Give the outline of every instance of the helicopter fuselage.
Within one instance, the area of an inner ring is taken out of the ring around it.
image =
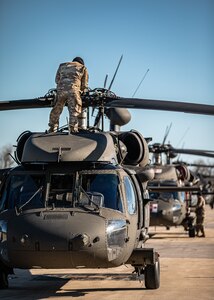
[[[47,165],[42,167],[17,167],[10,172],[1,192],[0,232],[1,236],[0,249],[0,259],[7,265],[12,267],[23,268],[41,267],[46,268],[78,268],[82,267],[91,268],[118,266],[126,262],[133,252],[143,241],[143,228],[148,227],[145,223],[143,204],[142,191],[135,177],[127,173],[124,169],[103,164],[95,168],[79,169],[78,166],[58,165]]]
[[[161,166],[155,166],[155,178],[149,184],[150,188],[154,190],[150,194],[150,196],[153,200],[150,205],[150,226],[165,226],[167,227],[181,225],[185,219],[187,211],[187,207],[185,199],[185,192],[175,190],[180,188],[184,185],[182,181],[178,179],[176,168],[172,166]],[[166,187],[166,191],[155,191],[155,188],[158,189],[158,186],[160,189]],[[174,188],[174,191],[170,191],[170,188]]]
[[[181,225],[184,219],[185,219],[186,209],[186,204],[183,202],[173,198],[169,199],[165,199],[157,198],[157,199],[150,203],[150,226],[165,226],[167,227]]]

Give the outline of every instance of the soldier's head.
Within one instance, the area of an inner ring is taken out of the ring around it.
[[[73,62],[78,62],[83,65],[84,65],[84,60],[80,57],[75,57],[73,60]]]

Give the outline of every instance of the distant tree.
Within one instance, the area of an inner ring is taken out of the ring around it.
[[[14,161],[10,155],[13,151],[13,149],[12,145],[7,145],[3,147],[0,150],[0,169],[7,168],[9,168],[13,166],[14,165]]]
[[[196,161],[193,163],[198,165],[199,166],[195,166],[193,169],[194,172],[202,175],[209,176],[214,176],[214,169],[213,167],[214,163],[210,162],[209,160],[205,162],[205,161],[201,159]]]

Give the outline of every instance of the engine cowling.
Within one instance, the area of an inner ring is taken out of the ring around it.
[[[191,174],[187,166],[183,165],[179,165],[181,166],[176,166],[176,168],[179,172],[180,176],[179,176],[181,180],[183,180],[190,181],[191,177]]]
[[[18,137],[17,142],[17,144],[15,153],[15,157],[18,162],[21,163],[22,159],[22,156],[25,144],[28,139],[33,133],[30,131],[25,131]]]
[[[149,150],[148,145],[146,141],[142,135],[137,131],[133,130],[130,130],[132,131],[120,133],[118,136],[119,140],[123,142],[127,149],[127,154],[123,162],[123,164],[136,166],[138,165],[142,167],[146,166],[149,162]]]

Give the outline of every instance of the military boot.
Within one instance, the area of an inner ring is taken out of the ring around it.
[[[52,133],[57,132],[58,128],[58,125],[56,124],[50,125],[49,123],[50,129],[49,127],[48,133]]]
[[[202,233],[201,237],[205,237],[205,232],[203,227],[201,231]]]
[[[71,124],[73,125],[69,125],[69,129],[70,133],[75,133],[79,132],[78,128],[78,124]]]

